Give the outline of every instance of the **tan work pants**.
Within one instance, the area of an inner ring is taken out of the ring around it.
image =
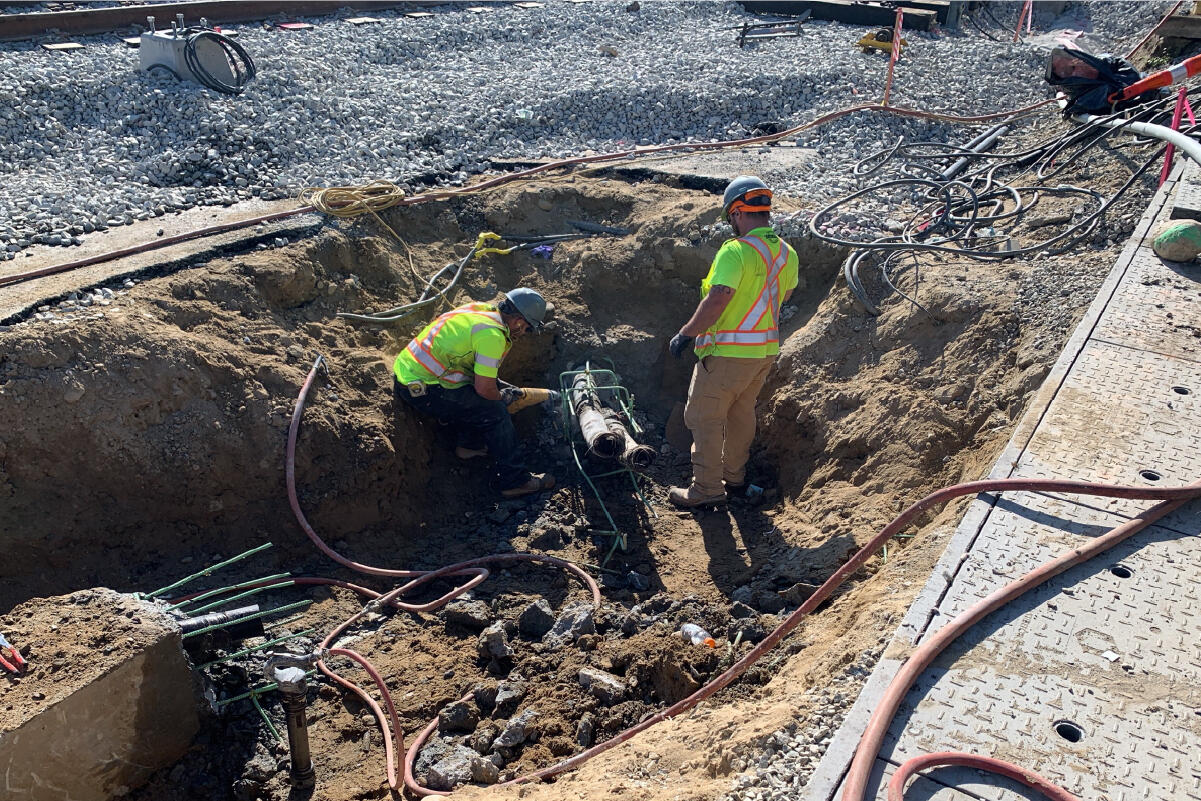
[[[750,447],[756,429],[755,402],[776,357],[744,358],[711,355],[698,362],[694,368],[683,420],[693,436],[692,452],[693,480],[698,492],[708,496],[720,495],[724,492],[723,481],[732,484],[744,483]]]

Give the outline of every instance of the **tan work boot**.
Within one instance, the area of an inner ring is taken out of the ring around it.
[[[502,496],[508,498],[515,498],[553,488],[555,485],[555,480],[553,476],[549,474],[535,474],[530,474],[530,478],[524,483],[515,487],[500,491]]]
[[[671,487],[668,494],[668,499],[677,506],[684,508],[691,508],[724,504],[728,501],[724,491],[717,495],[709,495],[699,492],[695,484],[690,484],[687,488]]]
[[[473,449],[458,445],[455,449],[455,455],[462,460],[468,460],[489,455],[486,447],[479,449]]]

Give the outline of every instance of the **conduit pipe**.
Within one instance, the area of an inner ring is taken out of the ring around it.
[[[641,470],[648,468],[655,462],[658,454],[654,449],[646,445],[641,444],[636,441],[622,422],[614,416],[609,416],[608,425],[611,431],[621,439],[621,451],[618,457],[618,461],[630,469]]]
[[[974,138],[965,145],[963,149],[976,153],[982,153],[989,149],[1002,135],[1009,131],[1009,125],[1000,124],[993,127]],[[951,180],[971,162],[971,157],[965,155],[954,162],[939,174],[939,179],[946,181]]]
[[[1195,162],[1201,165],[1201,142],[1185,134],[1165,126],[1149,123],[1133,121],[1122,119],[1109,119],[1087,114],[1075,114],[1072,119],[1083,124],[1095,124],[1112,129],[1126,129],[1130,131],[1152,137],[1176,146]]]
[[[624,437],[610,428],[609,421],[603,412],[603,405],[599,399],[594,380],[588,372],[582,372],[573,381],[568,396],[581,433],[591,453],[603,459],[614,459],[625,453]]]

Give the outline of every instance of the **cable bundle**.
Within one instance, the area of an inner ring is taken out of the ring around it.
[[[976,260],[1001,260],[1042,252],[1052,255],[1067,251],[1092,235],[1101,223],[1104,213],[1158,160],[1163,148],[1157,149],[1110,198],[1088,187],[1063,183],[1047,184],[1091,150],[1131,122],[1151,122],[1170,113],[1175,97],[1165,97],[1104,117],[1094,118],[1070,132],[1042,142],[1023,152],[996,154],[976,152],[968,148],[933,142],[905,143],[903,139],[860,160],[852,170],[856,176],[869,176],[899,157],[898,171],[903,177],[869,186],[828,204],[811,219],[809,229],[816,238],[853,249],[842,267],[849,287],[871,315],[881,312],[868,296],[858,275],[861,264],[871,257],[881,257],[881,277],[892,290],[922,309],[915,299],[896,288],[894,270],[901,255],[910,255],[917,283],[917,251],[950,253]],[[821,231],[822,226],[853,201],[878,193],[892,194],[904,188],[925,204],[908,219],[899,233],[869,241],[848,240]],[[1092,206],[1088,214],[1057,234],[1034,245],[1014,249],[1009,235],[994,228],[998,223],[1019,221],[1044,196],[1078,196]],[[974,165],[952,180],[948,176],[950,163],[961,160]],[[1005,172],[1029,182],[1013,186],[998,177]]]
[[[202,85],[226,94],[240,94],[248,82],[256,76],[257,70],[252,58],[242,45],[230,38],[216,31],[203,28],[188,29],[189,35],[184,48],[185,61],[193,74]],[[196,51],[197,43],[203,40],[211,40],[221,48],[234,73],[234,83],[228,83],[216,77],[204,67]]]

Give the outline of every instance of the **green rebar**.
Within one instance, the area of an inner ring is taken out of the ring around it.
[[[204,669],[223,662],[242,657],[292,639],[300,638],[312,633],[316,630],[311,628],[300,632],[283,636],[264,643],[260,645],[247,648],[210,662],[200,665],[197,669]]]
[[[283,739],[263,708],[258,699],[258,695],[251,695],[250,698],[254,706],[261,716],[277,742],[283,743]]]
[[[186,600],[180,601],[171,605],[170,609],[179,609],[188,604],[195,603],[226,592],[240,590],[261,582],[283,579],[292,577],[290,573],[281,573],[229,586],[218,588],[208,591]]]
[[[201,577],[207,576],[220,569],[272,547],[273,543],[267,542],[225,561],[219,563],[186,577],[172,584],[145,595],[146,598],[153,598],[170,591]]]
[[[230,698],[217,701],[214,705],[218,707],[266,693],[278,688],[278,683],[270,683],[255,688],[243,694]],[[312,669],[304,673],[306,678],[316,674],[316,670]]]
[[[183,634],[183,638],[191,637],[228,627],[240,623],[257,619],[278,613],[289,611],[307,606],[314,602],[311,600],[305,600],[273,609],[263,611],[221,623],[216,624]]]
[[[236,595],[210,603],[195,609],[188,610],[189,616],[195,616],[214,608],[222,606],[229,603],[264,591],[286,587],[293,586],[296,581],[289,580],[278,583],[255,588],[246,591]]]
[[[278,628],[282,626],[297,622],[303,618],[303,615],[296,615],[264,625],[264,629],[268,630]]]

